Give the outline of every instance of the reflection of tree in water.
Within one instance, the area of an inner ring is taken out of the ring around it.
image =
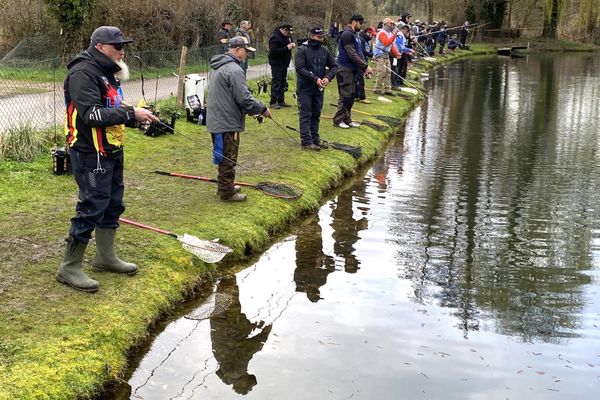
[[[322,230],[317,216],[308,219],[298,232],[295,245],[296,251],[296,268],[294,272],[294,280],[296,284],[296,292],[305,292],[310,302],[316,302],[321,299],[320,294],[320,287],[325,284],[329,274],[335,270],[333,258],[323,253]]]
[[[354,254],[355,250],[354,246],[359,238],[359,232],[368,228],[368,220],[364,217],[358,220],[354,220],[353,204],[355,196],[365,200],[365,180],[360,180],[347,189],[342,191],[332,203],[333,210],[331,214],[332,218],[331,226],[334,231],[332,236],[335,241],[334,246],[334,251],[336,255],[344,260],[344,270],[349,273],[354,273],[358,271],[360,262]]]
[[[214,357],[220,365],[216,373],[225,384],[232,385],[234,390],[240,394],[247,394],[257,383],[256,377],[248,372],[248,365],[254,354],[261,350],[271,330],[271,325],[264,326],[264,322],[256,323],[250,322],[245,314],[241,313],[241,306],[239,298],[239,289],[235,276],[226,276],[220,281],[217,288],[217,293],[224,293],[232,296],[233,301],[230,307],[221,314],[211,317],[211,338]],[[259,333],[249,338],[254,329],[260,329]]]
[[[560,91],[555,66],[543,61],[536,65],[539,70],[539,80],[534,91],[521,93],[519,115],[512,115],[502,109],[515,102],[507,100],[507,90],[517,90],[515,85],[506,82],[512,75],[501,68],[476,68],[473,76],[448,82],[442,89],[450,98],[451,106],[438,124],[451,126],[435,146],[430,145],[439,133],[430,134],[429,149],[412,149],[420,165],[427,159],[428,171],[420,171],[419,187],[414,190],[416,199],[427,198],[414,204],[397,204],[397,210],[413,209],[408,219],[405,213],[397,213],[398,220],[391,225],[398,238],[400,260],[406,265],[404,277],[413,280],[415,297],[419,302],[436,297],[442,306],[453,308],[465,335],[479,327],[484,315],[491,316],[496,320],[495,328],[504,334],[518,335],[525,341],[540,340],[555,342],[572,335],[584,302],[582,287],[591,281],[581,270],[590,268],[590,227],[598,226],[592,214],[580,210],[593,209],[594,199],[579,181],[587,182],[591,179],[576,171],[568,172],[576,183],[566,182],[555,172],[567,158],[557,143],[556,116],[560,114],[557,98]],[[582,151],[574,155],[585,171],[590,172],[598,156]],[[567,183],[576,195],[565,198],[563,187]],[[508,124],[518,124],[521,129],[497,129]],[[589,160],[581,160],[582,154],[588,154]],[[503,120],[505,114],[512,120]]]

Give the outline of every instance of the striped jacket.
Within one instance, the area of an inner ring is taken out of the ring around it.
[[[122,92],[119,82],[113,75],[121,69],[109,58],[91,46],[74,58],[68,65],[69,71],[64,83],[64,91],[66,111],[65,122],[65,129],[67,146],[82,152],[93,153],[100,153],[103,157],[121,151],[125,141],[125,126],[135,126],[134,107],[124,106]]]

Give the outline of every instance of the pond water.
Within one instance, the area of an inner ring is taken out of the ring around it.
[[[209,291],[232,303],[224,312],[203,320],[178,319],[166,322],[139,357],[125,382],[104,398],[169,399],[565,399],[597,398],[600,391],[600,228],[600,55],[587,54],[531,57],[522,59],[492,58],[464,60],[433,71],[426,84],[428,97],[409,117],[405,129],[394,136],[383,156],[324,203],[321,209],[265,253],[252,266],[223,275]],[[188,311],[207,306],[200,301],[186,305]]]

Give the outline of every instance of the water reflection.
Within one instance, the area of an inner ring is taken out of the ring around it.
[[[593,398],[600,390],[600,212],[598,197],[600,190],[600,108],[592,101],[600,96],[600,81],[591,71],[600,69],[600,57],[593,55],[509,59],[466,60],[432,72],[426,101],[410,115],[405,130],[393,138],[384,155],[364,174],[353,179],[289,237],[268,250],[257,263],[238,272],[226,271],[215,292],[232,296],[234,302],[225,313],[204,321],[174,320],[155,341],[128,382],[134,388],[132,398],[155,399],[181,398],[248,399],[373,399],[422,398],[451,400],[523,398],[540,399]]]
[[[340,192],[336,199],[330,202],[331,214],[332,219],[331,226],[333,230],[332,238],[334,239],[334,252],[337,257],[335,262],[339,265],[348,273],[356,273],[359,269],[360,262],[355,255],[355,245],[359,238],[359,232],[368,228],[368,221],[365,215],[366,213],[365,206],[369,203],[364,191],[365,187],[365,182],[361,180],[352,186]],[[355,205],[358,209],[358,216],[355,216]]]
[[[464,336],[480,327],[482,320],[492,317],[496,319],[496,329],[504,334],[517,335],[526,341],[541,340],[560,343],[560,338],[575,336],[576,318],[584,304],[583,287],[591,282],[589,275],[581,272],[592,269],[589,229],[598,227],[598,216],[593,195],[585,185],[597,186],[598,159],[595,153],[573,142],[585,143],[595,134],[590,125],[576,131],[560,122],[564,103],[577,103],[575,108],[596,116],[598,111],[583,105],[584,99],[573,100],[570,93],[583,91],[587,81],[573,82],[571,77],[584,75],[587,62],[543,58],[519,62],[498,59],[489,62],[489,68],[469,67],[473,62],[462,63],[440,71],[435,75],[426,105],[428,112],[426,117],[412,118],[407,126],[407,144],[414,149],[405,168],[410,168],[409,176],[420,174],[422,178],[415,183],[406,179],[402,186],[406,191],[397,201],[396,221],[389,228],[398,239],[399,259],[405,266],[402,276],[413,281],[415,300],[423,302],[436,298],[440,305],[454,309]],[[436,107],[436,100],[448,95],[446,113]],[[569,150],[560,143],[564,136],[570,137]],[[435,77],[450,75],[455,79],[441,81]],[[422,254],[410,253],[410,248],[423,248]],[[443,127],[442,131],[431,131],[430,126]]]
[[[320,300],[320,288],[327,282],[327,276],[335,270],[334,261],[332,256],[324,254],[323,249],[322,230],[317,216],[307,218],[297,235],[295,243],[296,257],[296,267],[294,271],[294,281],[296,284],[296,291],[306,293],[307,298],[314,303]]]
[[[241,306],[239,298],[239,289],[235,276],[225,276],[218,284],[216,292],[226,294],[232,297],[233,302],[225,312],[210,318],[212,350],[219,367],[215,374],[227,385],[231,385],[238,394],[247,394],[258,383],[255,375],[248,372],[248,365],[254,354],[261,350],[271,331],[271,325],[266,325],[264,321],[251,322],[241,310]]]

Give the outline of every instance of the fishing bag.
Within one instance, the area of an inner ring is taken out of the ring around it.
[[[207,108],[203,107],[197,94],[193,94],[195,95],[187,96],[187,101],[190,108],[186,108],[186,114],[187,112],[186,118],[188,122],[196,122],[200,125],[206,125],[206,109]]]
[[[59,148],[51,148],[52,166],[53,174],[57,175],[70,174],[71,172],[71,168],[70,157],[68,151],[63,147]]]

